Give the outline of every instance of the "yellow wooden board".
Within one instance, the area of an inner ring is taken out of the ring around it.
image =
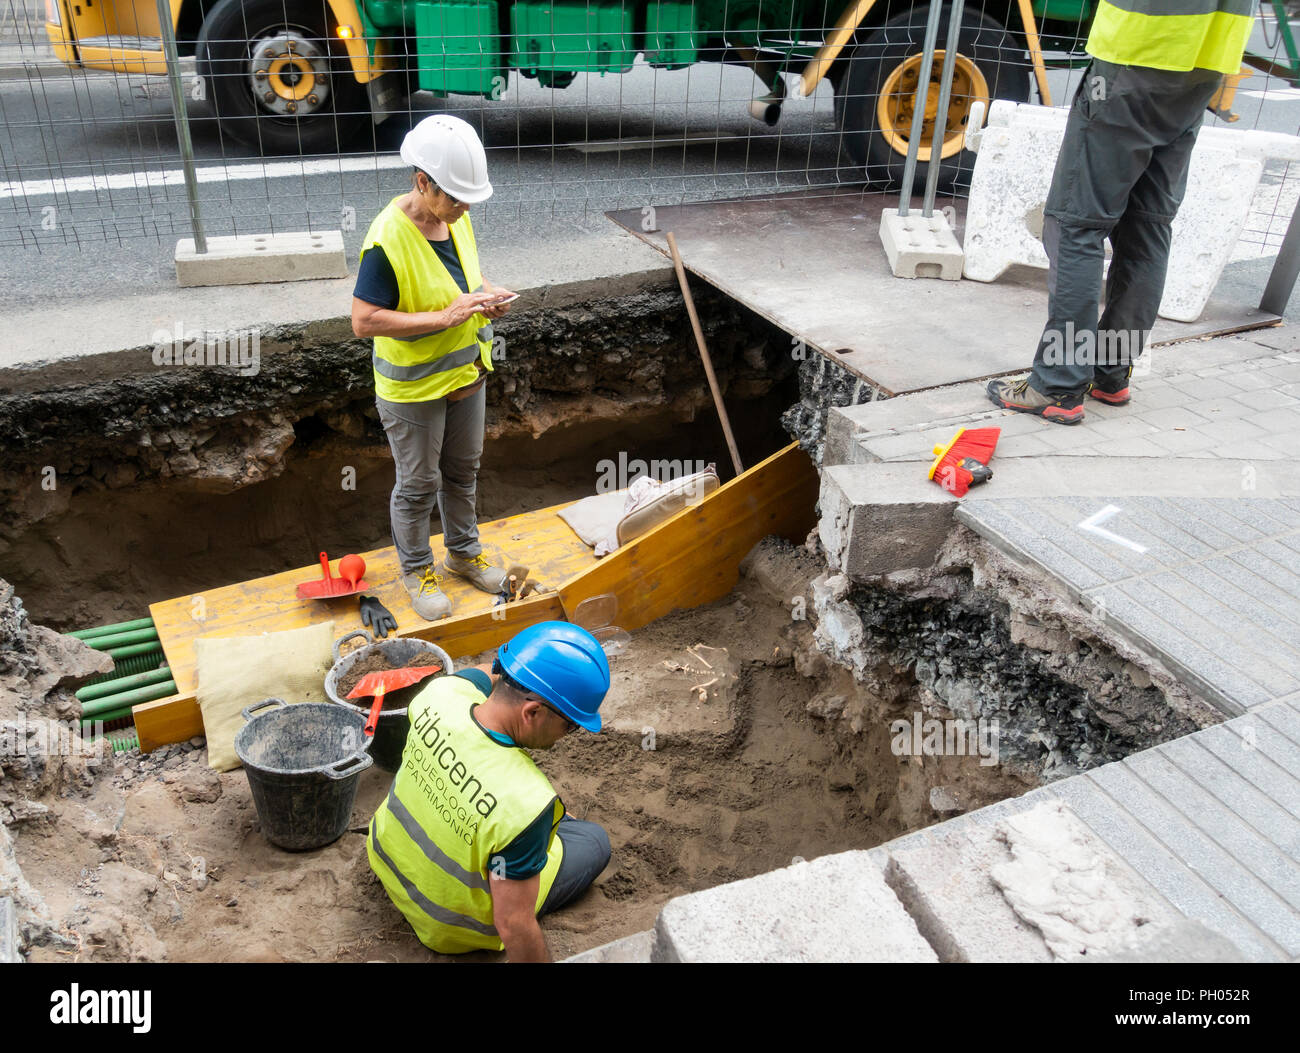
[[[766,535],[777,535],[802,544],[815,522],[815,506],[819,492],[819,478],[807,455],[794,443],[729,482],[697,504],[687,508],[653,530],[622,547],[568,582],[560,591],[564,609],[571,616],[582,601],[608,593],[618,600],[614,623],[627,630],[639,628],[677,609],[689,609],[722,598],[736,585],[740,560]]]
[[[679,608],[690,608],[719,599],[735,586],[740,561],[760,539],[772,533],[801,543],[814,523],[820,480],[808,457],[794,443],[628,545],[599,561],[556,514],[565,504],[479,525],[485,554],[502,566],[515,561],[530,567],[534,579],[559,590],[495,608],[491,597],[448,574],[443,583],[456,614],[434,623],[416,618],[397,576],[396,553],[391,547],[366,553],[368,593],[379,597],[399,621],[398,634],[434,641],[455,657],[493,648],[530,623],[571,616],[583,600],[608,594],[618,601],[614,624],[631,631]],[[194,640],[201,636],[243,636],[295,628],[334,619],[336,637],[360,626],[356,596],[328,601],[298,601],[295,585],[321,575],[317,565],[154,604],[149,607],[178,687],[177,695],[134,707],[135,724],[144,751],[204,733],[195,693]],[[441,553],[441,535],[432,539],[435,554]]]
[[[336,637],[361,626],[356,596],[321,601],[297,599],[296,585],[322,577],[318,564],[152,604],[149,609],[178,689],[175,695],[135,707],[133,714],[143,750],[204,733],[196,697],[195,640],[201,636],[251,636],[334,620]],[[427,623],[413,612],[406,590],[400,583],[395,548],[389,547],[365,553],[367,594],[378,596],[399,623],[398,635],[433,640],[454,656],[494,647],[505,629],[516,631],[531,622],[564,617],[555,593],[511,604],[503,619],[500,608],[493,619],[493,598],[453,575],[444,575],[443,588],[453,604],[453,617]],[[530,568],[530,579],[554,588],[596,562],[593,553],[557,514],[564,504],[478,524],[485,556],[502,566],[517,562]],[[440,534],[431,540],[436,557],[442,558]],[[331,572],[335,574],[341,551],[331,554]]]

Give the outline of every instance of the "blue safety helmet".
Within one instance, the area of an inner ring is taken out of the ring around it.
[[[600,732],[601,720],[598,709],[610,686],[609,666],[601,644],[588,631],[568,622],[548,621],[532,625],[523,630],[501,647],[495,663],[508,679],[525,690],[539,695],[562,714],[588,731]]]

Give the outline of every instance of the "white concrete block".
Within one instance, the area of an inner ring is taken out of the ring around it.
[[[1156,890],[1140,877],[1062,802],[1048,802],[1002,820],[996,826],[995,837],[1004,843],[1010,858],[989,868],[988,874],[1018,918],[1037,929],[1056,961],[1082,961],[1098,955],[1134,950],[1160,930],[1174,925],[1182,917]]]
[[[959,280],[962,276],[964,254],[949,225],[946,216],[937,212],[926,218],[918,211],[912,210],[902,217],[897,209],[886,209],[881,213],[880,236],[893,273],[897,277]]]
[[[1010,859],[1010,853],[988,825],[967,821],[952,821],[882,847],[888,852],[887,879],[923,934],[945,962],[1049,962],[1054,959],[1038,929],[1018,916],[989,876],[991,868]]]
[[[207,253],[197,253],[193,238],[177,241],[175,256],[178,284],[182,287],[250,284],[347,277],[348,271],[341,232],[332,230],[320,232],[287,232],[274,234],[228,236],[207,238]]]
[[[790,867],[674,899],[663,908],[656,923],[656,960],[678,962],[936,962],[934,954],[865,851],[851,851],[795,864]]]
[[[967,137],[968,146],[977,153],[966,220],[964,277],[980,281],[994,281],[1012,264],[1047,268],[1048,260],[1040,240],[1045,202],[1064,133],[1069,110],[998,101],[991,108],[987,127]],[[1189,170],[1187,192],[1174,224],[1168,274],[1159,313],[1164,317],[1187,322],[1198,319],[1239,239],[1267,159],[1300,160],[1300,137],[1260,131],[1205,128],[1200,131]]]

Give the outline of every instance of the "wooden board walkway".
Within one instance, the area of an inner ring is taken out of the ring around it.
[[[389,547],[364,553],[370,590],[392,611],[400,626],[396,635],[430,639],[454,657],[494,648],[531,623],[568,617],[586,599],[609,594],[617,599],[616,625],[634,630],[676,609],[699,606],[722,597],[737,583],[739,562],[761,538],[772,533],[801,543],[814,524],[819,478],[808,457],[793,443],[628,545],[598,561],[557,514],[565,504],[479,524],[484,553],[500,566],[514,561],[530,567],[532,579],[558,590],[494,608],[493,598],[449,574],[443,580],[455,614],[434,623],[416,617],[399,578],[395,549]],[[136,706],[133,712],[142,750],[204,734],[198,705],[194,641],[203,636],[250,636],[334,620],[336,637],[360,627],[356,596],[329,601],[306,601],[296,598],[296,584],[321,576],[319,564],[152,604],[149,608],[179,691],[174,696]],[[440,534],[431,540],[435,554],[442,553]],[[344,552],[332,553],[332,567]]]

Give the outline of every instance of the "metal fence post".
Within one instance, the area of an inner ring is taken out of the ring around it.
[[[908,217],[922,132],[941,11],[940,0],[933,0],[928,10],[921,65],[910,132],[908,151],[906,156],[898,212],[899,217]]]
[[[1300,201],[1292,212],[1289,225],[1259,305],[1260,310],[1280,316],[1284,313],[1300,272]]]
[[[200,213],[193,157],[193,151],[185,99],[180,78],[179,61],[169,0],[156,0],[156,4],[168,80],[171,92],[173,111],[181,153],[196,253],[207,253],[207,244]]]

